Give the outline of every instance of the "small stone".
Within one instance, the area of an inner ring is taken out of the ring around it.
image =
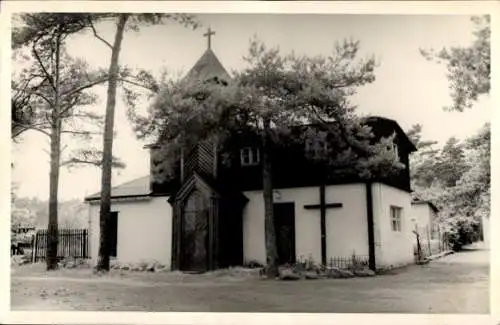
[[[318,273],[316,272],[310,271],[308,271],[304,273],[305,280],[306,279],[318,279],[319,277]]]
[[[72,269],[70,268],[75,268],[76,266],[76,264],[72,261],[68,261],[65,266],[67,268]]]
[[[248,263],[248,267],[251,268],[263,268],[264,266],[263,264],[257,261],[251,261]]]
[[[337,268],[333,267],[328,267],[325,272],[326,277],[329,278],[350,278],[354,277],[354,275],[351,271]]]
[[[300,275],[296,273],[292,272],[294,271],[290,269],[281,269],[280,272],[279,278],[282,280],[298,280],[300,279]]]
[[[351,278],[355,276],[354,273],[348,270],[341,270],[343,269],[340,270],[341,278]]]
[[[358,276],[359,277],[368,277],[375,276],[375,272],[369,269],[360,269],[362,270],[358,270],[354,271],[354,275]]]

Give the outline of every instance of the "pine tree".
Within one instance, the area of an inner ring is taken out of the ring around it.
[[[219,143],[223,155],[225,141],[238,132],[250,132],[260,137],[264,205],[267,276],[273,278],[278,275],[278,260],[273,220],[273,170],[271,152],[274,147],[304,142],[304,135],[313,140],[320,137],[312,128],[310,133],[295,133],[291,130],[298,126],[308,124],[320,125],[331,142],[313,158],[329,166],[325,171],[336,173],[354,173],[365,178],[390,173],[402,166],[396,162],[394,153],[389,148],[394,138],[389,137],[373,144],[371,130],[354,113],[354,106],[349,103],[348,97],[356,92],[356,88],[374,81],[375,59],[355,60],[360,43],[348,40],[337,44],[332,55],[328,57],[300,57],[292,55],[283,56],[278,49],[270,49],[256,40],[250,42],[249,54],[245,59],[249,67],[237,73],[227,86],[216,83],[184,81],[164,83],[150,110],[150,116],[142,117],[131,114],[138,132],[142,136],[154,135],[160,144],[164,144],[163,156],[166,161],[175,162],[180,150],[208,138]],[[164,168],[164,174],[169,172],[168,168]],[[159,178],[168,178],[160,173]]]

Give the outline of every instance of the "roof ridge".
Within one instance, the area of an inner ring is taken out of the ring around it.
[[[127,184],[134,182],[140,179],[150,177],[150,175],[146,174],[146,175],[134,178],[130,180],[119,184],[112,187],[113,188],[120,187]]]
[[[128,187],[127,185],[132,184],[130,183],[136,182],[140,180],[145,180],[150,178],[150,175],[143,175],[145,176],[138,177],[123,183],[121,183],[111,188],[111,197],[113,197],[117,195],[112,192],[125,188],[134,189],[134,186]],[[94,193],[85,197],[85,200],[92,198],[100,198],[101,196],[101,191]],[[147,192],[151,193],[151,189]],[[120,196],[119,193],[118,196]]]

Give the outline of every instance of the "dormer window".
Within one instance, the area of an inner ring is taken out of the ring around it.
[[[329,149],[328,143],[322,139],[307,139],[305,142],[305,150],[306,154],[313,158],[317,159],[321,158],[328,153]]]
[[[240,150],[240,154],[241,164],[243,166],[251,166],[258,165],[260,162],[260,153],[258,148],[250,147],[245,147]]]

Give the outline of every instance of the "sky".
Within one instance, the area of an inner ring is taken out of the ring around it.
[[[347,38],[352,38],[360,41],[360,59],[374,54],[380,64],[376,71],[376,80],[372,84],[362,87],[351,100],[357,105],[359,114],[383,116],[394,119],[407,131],[415,123],[423,124],[423,139],[436,140],[442,143],[452,136],[462,139],[473,134],[486,122],[490,121],[490,98],[484,97],[470,110],[463,112],[447,112],[441,109],[451,103],[445,66],[426,61],[419,53],[419,48],[438,48],[456,46],[466,46],[471,43],[473,26],[469,16],[419,15],[342,15],[326,14],[322,15],[288,14],[206,14],[197,16],[203,26],[194,31],[172,23],[166,25],[143,28],[140,32],[127,31],[125,35],[119,63],[132,67],[141,68],[157,72],[165,68],[176,75],[187,72],[207,48],[207,40],[202,36],[210,26],[216,33],[212,39],[212,48],[228,72],[240,69],[244,64],[242,58],[247,52],[250,39],[255,36],[270,47],[278,46],[283,53],[295,53],[309,55],[330,55],[335,42]],[[36,132],[27,132],[20,143],[12,146],[14,167],[11,180],[18,184],[17,195],[48,199],[49,173],[48,138]],[[117,103],[115,125],[116,135],[113,152],[126,163],[126,168],[113,173],[113,186],[149,174],[149,154],[143,147],[146,143],[137,140],[126,117],[124,104],[119,99]],[[87,167],[70,170],[61,169],[59,198],[63,200],[76,198],[82,200],[85,196],[99,191],[101,174],[99,169]],[[93,67],[108,67],[110,50],[91,35],[79,35],[68,41],[68,50],[71,55],[83,58]],[[114,26],[105,24],[98,26],[99,33],[110,42],[113,38]],[[93,109],[104,113],[105,103],[105,88],[99,88],[100,101]],[[103,143],[99,140],[92,145],[101,148]]]

